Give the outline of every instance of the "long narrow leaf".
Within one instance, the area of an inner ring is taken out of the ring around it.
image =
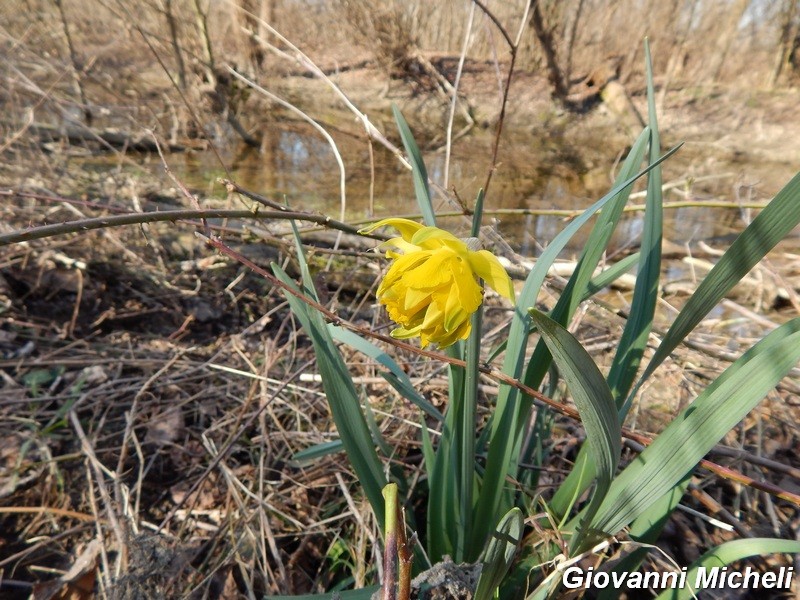
[[[511,508],[511,493],[505,486],[506,475],[516,471],[515,455],[519,452],[521,424],[531,407],[529,399],[523,398],[516,388],[502,384],[492,422],[485,476],[481,486],[476,517],[476,532],[473,539],[487,539],[491,531],[491,523],[493,516]],[[549,268],[574,234],[599,210],[618,194],[644,174],[677,151],[677,147],[668,152],[656,163],[650,165],[643,171],[616,185],[604,196],[585,211],[560,232],[539,258],[528,277],[517,299],[517,305],[511,323],[503,369],[504,373],[517,379],[521,376],[531,319],[525,309],[535,305],[539,291]]]
[[[582,301],[586,300],[594,295],[601,290],[611,285],[620,277],[637,264],[640,258],[640,253],[637,252],[630,255],[612,265],[591,279],[591,281],[587,284]]]
[[[427,226],[436,226],[436,221],[429,190],[427,171],[421,153],[408,124],[398,107],[393,104],[392,108],[396,123],[405,149],[412,167],[412,173],[416,197],[424,221]]]
[[[357,477],[370,503],[379,525],[384,523],[384,507],[382,491],[387,482],[368,427],[360,406],[358,395],[349,372],[320,314],[290,292],[284,292],[291,309],[311,339],[315,352],[324,390],[340,437]],[[278,265],[272,264],[273,272],[281,281],[292,288],[297,289],[292,280]]]
[[[661,245],[663,213],[661,185],[662,181],[660,165],[656,165],[648,174],[648,188],[638,271],[629,317],[618,344],[616,353],[608,375],[608,384],[624,418],[628,405],[623,406],[625,397],[633,382],[646,346],[656,308],[661,264]],[[595,465],[588,451],[582,449],[570,474],[557,491],[551,503],[551,509],[558,518],[562,517],[571,504],[571,499],[581,494],[593,477]],[[660,141],[657,123],[649,46],[645,42],[649,119],[650,164],[655,164],[660,152]]]
[[[617,573],[637,571],[642,562],[651,551],[650,545],[655,545],[672,513],[679,503],[689,485],[692,477],[691,471],[675,486],[654,503],[636,519],[632,523],[628,530],[628,536],[636,542],[645,545],[636,549],[616,563],[612,570]],[[616,600],[619,596],[618,591],[607,588],[598,593],[597,600]]]
[[[439,410],[424,398],[414,387],[409,377],[389,354],[376,345],[353,332],[329,323],[328,327],[334,339],[347,344],[356,350],[373,359],[388,369],[390,373],[382,373],[385,379],[402,395],[432,417],[440,421],[444,418]]]
[[[344,446],[341,440],[337,439],[315,445],[295,453],[292,457],[292,460],[302,464],[333,454],[340,452],[344,450]]]
[[[502,582],[511,565],[522,537],[524,521],[521,511],[515,507],[502,518],[488,544],[474,600],[491,600],[494,596],[495,591]]]
[[[756,264],[800,223],[800,173],[798,173],[773,199],[738,237],[700,284],[678,315],[659,346],[637,385],[637,389],[711,310]]]
[[[696,593],[699,591],[696,586],[698,573],[701,568],[706,569],[706,576],[711,568],[726,566],[734,562],[753,556],[760,556],[776,554],[795,554],[800,553],[800,541],[769,538],[748,538],[724,543],[703,555],[699,560],[695,561],[687,572],[686,580],[689,585],[681,589],[667,589],[658,596],[656,600],[688,600],[693,597],[692,592]]]
[[[587,444],[594,458],[597,483],[591,500],[584,512],[584,520],[588,524],[605,497],[615,473],[621,450],[621,429],[614,400],[604,377],[592,359],[577,339],[562,326],[535,309],[531,309],[530,314],[566,383],[581,417],[587,436]],[[580,548],[587,535],[586,528],[582,525],[570,544],[574,550]]]
[[[612,237],[631,192],[633,182],[614,196],[602,210],[586,242],[584,249],[575,269],[559,299],[550,314],[550,318],[564,326],[569,322],[586,293],[591,282],[591,278]],[[616,182],[626,181],[638,172],[650,139],[650,128],[645,128],[637,139],[622,166]],[[538,344],[526,368],[524,381],[529,387],[538,388],[549,368],[551,358],[544,344]]]
[[[639,252],[627,256],[623,259],[613,264],[591,279],[584,291],[581,302],[585,301],[592,297],[601,290],[611,285],[634,266],[636,265],[639,259]],[[504,340],[492,349],[486,362],[491,363],[507,348],[507,340]]]
[[[656,166],[648,175],[648,187],[638,272],[629,316],[608,376],[608,384],[621,410],[621,420],[623,420],[629,406],[625,399],[635,379],[651,328],[658,299],[658,287],[660,276],[663,214],[661,166]],[[660,142],[655,105],[655,98],[649,42],[645,40],[648,106],[650,134],[650,163],[655,162],[660,154]]]
[[[705,455],[716,443],[755,407],[758,403],[800,359],[800,318],[796,318],[779,327],[745,353],[727,369],[690,405],[675,418],[655,441],[614,480],[605,501],[591,520],[591,527],[613,535],[644,513],[649,507],[677,484]]]

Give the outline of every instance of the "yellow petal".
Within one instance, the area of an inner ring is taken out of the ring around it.
[[[454,331],[438,336],[436,340],[440,348],[445,348],[453,344],[458,340],[464,340],[468,338],[471,330],[471,324],[468,319],[457,328]]]
[[[424,290],[432,290],[443,285],[448,284],[451,275],[445,262],[453,257],[452,252],[446,249],[441,248],[436,251],[431,251],[427,260],[419,264],[415,268],[406,270],[404,277],[404,284],[408,286]]]
[[[456,252],[462,248],[466,250],[465,244],[460,240],[450,233],[436,227],[422,227],[416,231],[410,241],[412,243],[423,248],[430,249],[440,248],[444,245],[456,244]]]
[[[416,313],[430,302],[430,292],[425,291],[412,288],[409,288],[406,293],[403,304],[403,311],[407,314],[412,315]]]
[[[439,302],[435,301],[431,301],[427,308],[422,325],[425,329],[432,330],[443,322],[444,314],[443,305]]]
[[[379,221],[358,231],[362,234],[369,233],[383,226],[389,226],[395,228],[401,235],[403,239],[409,242],[417,231],[423,228],[423,225],[407,219],[399,218],[388,218]]]
[[[422,328],[419,324],[418,326],[408,329],[404,327],[400,327],[393,330],[390,335],[394,338],[399,339],[407,339],[419,336]]]
[[[480,305],[482,298],[481,290],[471,272],[461,262],[453,260],[453,280],[450,287],[445,307],[444,327],[446,331],[451,332],[464,322],[469,320],[470,316]]]
[[[395,251],[400,251],[401,254],[409,254],[414,252],[423,251],[421,247],[406,241],[401,237],[396,237],[382,243],[378,246],[378,249],[386,251],[387,258],[395,258],[400,255]]]
[[[468,252],[468,260],[474,272],[481,278],[493,289],[513,303],[515,302],[515,294],[513,284],[508,274],[505,269],[496,257],[487,250],[481,250],[477,252]]]

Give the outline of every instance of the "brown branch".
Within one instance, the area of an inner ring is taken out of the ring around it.
[[[484,14],[490,19],[500,32],[511,49],[516,49],[516,46],[504,26],[500,23],[499,19],[495,16],[481,0],[472,0],[475,5],[479,7]]]
[[[191,210],[190,209],[175,210],[115,215],[91,218],[35,227],[0,235],[0,246],[29,241],[65,234],[125,225],[195,219],[228,218],[274,220],[295,220],[311,222],[352,234],[358,234],[358,229],[349,225],[326,216],[294,211],[271,211],[223,209]],[[377,240],[381,237],[370,236]]]
[[[492,162],[483,187],[484,194],[487,195],[490,184],[498,164],[499,145],[504,123],[511,83],[517,56],[518,45],[513,41],[508,33],[493,13],[479,0],[472,0],[495,25],[503,36],[509,46],[510,58],[510,63],[502,97],[500,114],[499,114],[496,132],[492,147]]]

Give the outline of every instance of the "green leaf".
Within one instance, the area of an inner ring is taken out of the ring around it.
[[[687,473],[693,469],[713,446],[757,405],[760,401],[800,359],[800,316],[780,326],[746,352],[731,365],[670,423],[667,427],[614,481],[604,502],[591,520],[591,527],[613,535],[644,513],[649,507],[677,484]]]
[[[654,545],[660,536],[670,516],[679,503],[691,481],[691,472],[688,472],[681,481],[655,502],[632,523],[628,531],[628,536],[638,544]],[[613,570],[618,573],[625,572],[632,572],[638,570],[642,562],[650,552],[651,547],[643,546],[632,551],[615,564]],[[597,596],[598,600],[614,600],[619,597],[619,592],[610,588],[605,588]]]
[[[286,290],[285,295],[292,311],[312,341],[325,393],[340,437],[352,466],[381,526],[384,521],[384,507],[382,491],[387,482],[363,413],[353,381],[320,313]],[[278,265],[272,264],[273,273],[285,284],[298,291],[294,283]]]
[[[439,410],[429,402],[414,388],[413,384],[408,376],[389,354],[376,345],[353,332],[332,324],[327,324],[333,339],[346,344],[365,355],[373,359],[388,369],[389,373],[381,373],[384,378],[404,397],[413,403],[433,418],[440,421],[444,418]]]
[[[608,376],[608,383],[620,409],[620,420],[624,420],[630,405],[625,399],[635,379],[649,336],[659,295],[663,217],[662,180],[661,169],[658,165],[648,173],[648,186],[638,273],[629,315]],[[660,153],[660,141],[655,104],[655,98],[649,42],[645,39],[646,72],[650,137],[650,162],[654,164]]]
[[[663,591],[656,600],[688,600],[693,597],[692,590],[697,580],[697,575],[700,568],[724,567],[734,562],[753,556],[763,556],[781,553],[790,554],[800,553],[800,541],[772,538],[748,538],[724,543],[703,555],[700,559],[694,562],[687,572],[686,580],[689,585],[681,589],[671,589]],[[698,589],[694,589],[696,594]]]
[[[800,223],[800,173],[798,173],[774,198],[738,237],[700,284],[678,315],[660,344],[631,395],[633,397],[641,385],[711,310],[756,264]]]
[[[581,301],[589,299],[602,289],[611,285],[620,277],[637,264],[640,258],[640,253],[638,252],[628,256],[607,268],[595,277],[591,279],[587,286]]]
[[[477,195],[473,216],[471,228],[471,236],[477,238],[479,237],[482,220],[484,203],[485,197],[484,190],[480,189]]]
[[[602,210],[584,246],[584,250],[568,283],[550,314],[551,318],[562,325],[566,326],[583,300],[592,282],[591,278],[613,235],[628,199],[633,186],[632,182],[617,193]],[[642,162],[650,137],[650,128],[645,128],[635,142],[616,179],[616,183],[628,180],[637,173]],[[545,344],[539,343],[526,368],[524,381],[529,387],[538,388],[550,366],[551,358]]]
[[[621,450],[621,429],[617,414],[616,405],[603,375],[579,341],[562,326],[535,309],[531,309],[530,314],[555,363],[564,379],[580,414],[587,438],[586,442],[590,449],[596,466],[595,473],[597,483],[589,505],[583,512],[584,523],[589,523],[602,502],[615,474]],[[582,524],[571,542],[572,549],[581,549],[588,532]]]
[[[638,252],[627,256],[623,259],[613,264],[593,278],[587,285],[580,302],[582,302],[592,297],[601,290],[611,285],[620,277],[629,271],[638,261],[640,255]],[[491,351],[486,361],[487,363],[491,363],[507,348],[507,340],[503,340]],[[530,335],[531,331],[527,333]]]
[[[303,293],[315,301],[319,303],[319,297],[316,291],[313,280],[305,256],[299,231],[297,228],[295,221],[290,221],[293,234],[293,238],[295,243],[296,255],[300,268],[301,278],[303,286]]]
[[[661,244],[663,213],[662,207],[661,168],[657,163],[660,146],[655,107],[649,46],[645,43],[650,126],[642,133],[649,133],[649,144],[650,148],[649,163],[654,167],[648,174],[648,189],[638,270],[630,313],[614,357],[607,380],[621,413],[620,421],[624,420],[628,405],[624,403],[624,398],[633,382],[648,340],[658,298],[658,285],[661,263]],[[558,489],[551,502],[551,509],[558,519],[562,518],[571,505],[573,498],[581,494],[593,477],[594,464],[588,451],[581,449],[571,473]],[[535,383],[526,379],[528,385]]]
[[[339,439],[318,444],[297,452],[292,456],[292,460],[302,464],[333,454],[340,452],[344,450],[344,446],[341,440]]]
[[[429,474],[429,480],[430,478],[430,474],[434,472],[435,458],[435,454],[429,430],[424,418],[424,416],[420,415],[421,433],[423,458],[425,466],[425,472]]]
[[[552,319],[564,326],[570,321],[580,303],[623,273],[638,259],[638,254],[628,257],[594,279],[590,279],[608,245],[620,219],[632,189],[632,182],[612,198],[608,205],[603,208],[586,243],[575,270],[550,315]],[[577,467],[559,488],[551,503],[551,510],[558,519],[562,517],[593,478],[593,465],[586,465],[585,451],[581,451]],[[538,343],[527,366],[523,380],[529,387],[538,388],[551,365],[551,355],[544,343]],[[637,172],[643,160],[650,138],[650,128],[645,128],[632,147],[616,179],[616,184],[627,180]]]
[[[481,487],[476,518],[478,530],[472,539],[483,540],[488,538],[493,520],[500,513],[511,508],[512,495],[505,483],[507,475],[516,476],[516,460],[521,442],[520,433],[531,404],[530,399],[523,397],[516,388],[502,384],[490,426],[491,430],[485,475]],[[531,319],[526,309],[535,305],[539,291],[550,267],[572,237],[594,214],[642,175],[673,154],[677,147],[664,155],[658,163],[650,165],[643,171],[616,185],[604,196],[591,206],[559,233],[539,258],[527,278],[517,300],[517,304],[511,323],[502,372],[518,380],[522,371]]]
[[[496,590],[502,582],[512,563],[521,540],[524,523],[524,519],[521,510],[515,507],[508,512],[500,521],[488,544],[483,561],[483,567],[480,575],[474,600],[491,600],[494,596]]]
[[[465,533],[469,530],[466,521],[470,516],[464,513],[460,492],[465,482],[460,470],[463,466],[463,437],[464,403],[466,380],[466,368],[450,364],[449,369],[449,394],[450,402],[447,409],[433,464],[433,469],[428,472],[429,493],[427,519],[428,543],[428,553],[433,562],[438,562],[446,554],[460,559],[466,549]],[[459,342],[447,348],[446,352],[449,356],[460,359],[464,357],[463,342]],[[470,469],[474,469],[474,459]]]
[[[427,170],[425,166],[421,152],[405,119],[396,105],[392,104],[393,113],[405,149],[412,167],[412,172],[416,197],[424,221],[427,226],[436,226],[436,221],[429,190]]]

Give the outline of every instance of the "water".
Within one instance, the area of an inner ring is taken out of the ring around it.
[[[602,196],[612,186],[612,173],[624,147],[610,147],[601,132],[575,143],[556,136],[545,139],[521,132],[508,132],[503,139],[499,160],[486,201],[486,224],[492,225],[521,255],[534,256],[565,227],[568,216],[541,214],[492,214],[497,209],[564,210],[582,211]],[[222,155],[235,181],[246,188],[279,201],[295,209],[327,214],[339,218],[341,207],[339,169],[329,143],[314,130],[301,124],[283,123],[268,127],[261,150],[232,146]],[[418,214],[411,175],[388,150],[373,142],[372,166],[367,142],[362,138],[333,132],[346,169],[345,219],[350,222],[368,222],[379,217]],[[702,240],[723,249],[746,224],[746,210],[702,207],[684,207],[665,210],[664,238],[682,247]],[[665,192],[665,203],[680,200],[732,200],[741,171],[704,172],[690,153],[681,151],[664,164],[664,183],[690,176],[698,178],[696,183]],[[455,142],[451,159],[449,191],[471,207],[479,190],[485,183],[491,159],[492,132],[479,131]],[[178,177],[192,188],[219,196],[225,192],[215,181],[227,175],[213,152],[173,154],[169,160]],[[641,236],[643,212],[626,213],[612,240],[611,251],[635,247]],[[442,183],[445,165],[444,149],[435,147],[424,152],[429,177]],[[775,193],[793,174],[786,168],[786,173],[771,171],[771,180],[762,183],[768,193]],[[464,218],[443,218],[441,223],[458,235],[467,235],[468,224]],[[589,230],[584,228],[565,251],[567,259],[581,250]],[[435,195],[436,212],[460,211],[458,204]],[[636,196],[628,203],[641,204],[645,198]],[[754,199],[764,201],[769,197],[760,196]],[[633,191],[642,191],[643,183]]]

